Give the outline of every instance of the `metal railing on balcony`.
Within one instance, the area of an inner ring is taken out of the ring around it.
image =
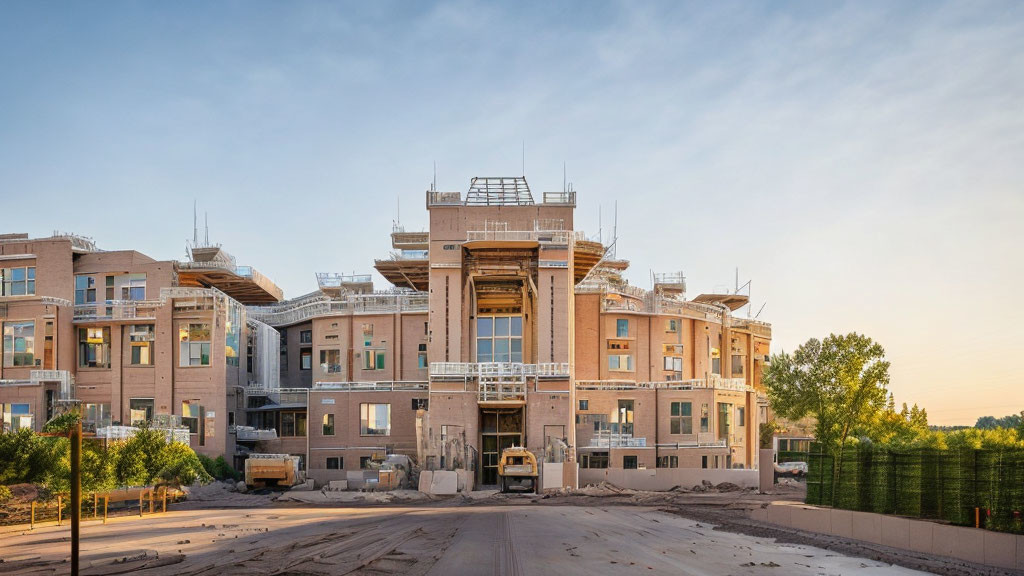
[[[0,387],[5,386],[15,387],[20,386],[37,386],[47,383],[55,383],[59,384],[59,389],[58,400],[73,400],[75,393],[75,380],[73,375],[67,370],[30,370],[28,379],[4,379],[0,380]]]
[[[564,378],[570,376],[569,363],[544,363],[534,364],[512,363],[471,363],[431,362],[430,367],[430,377],[436,379],[471,379],[483,376],[518,375],[534,378]]]
[[[424,381],[404,381],[356,382],[333,382],[319,381],[313,384],[313,391],[368,391],[379,392],[412,391],[429,390],[428,382]]]
[[[73,322],[77,323],[84,322],[134,320],[155,320],[156,311],[166,303],[162,300],[113,300],[94,304],[74,305],[74,311]]]
[[[616,433],[606,430],[601,430],[591,440],[589,447],[610,448],[615,447],[634,448],[647,446],[646,437],[635,437],[631,434]]]
[[[713,376],[708,379],[693,379],[677,381],[656,381],[640,382],[629,380],[575,380],[576,390],[625,390],[648,389],[683,390],[714,389],[747,392],[753,391],[752,387],[748,386],[742,378],[734,379],[727,379]]]
[[[525,380],[521,380],[494,378],[481,377],[478,387],[478,401],[483,402],[506,401],[524,401],[526,394],[526,385]]]
[[[425,312],[428,308],[428,294],[419,292],[376,292],[367,294],[350,294],[341,299],[333,299],[321,293],[315,293],[279,304],[267,306],[247,306],[247,313],[249,317],[272,326],[286,326],[320,316],[354,314],[365,314],[415,312]]]
[[[276,440],[278,436],[275,429],[259,429],[247,426],[237,426],[235,429],[236,441],[261,441]]]

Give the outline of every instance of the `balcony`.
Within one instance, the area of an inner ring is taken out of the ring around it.
[[[733,378],[725,379],[713,375],[708,379],[695,379],[676,381],[639,382],[630,380],[576,380],[575,385],[577,390],[593,390],[600,391],[650,389],[681,390],[695,390],[706,389],[729,390],[743,392],[754,392],[753,388],[747,385],[743,378]]]
[[[161,300],[115,300],[102,303],[79,305],[74,306],[73,323],[109,322],[124,321],[155,320],[157,310],[165,303]]]
[[[414,391],[425,391],[429,389],[429,384],[425,381],[391,381],[369,382],[329,382],[319,381],[313,384],[312,390],[316,391],[377,392]]]
[[[253,427],[245,426],[236,426],[235,431],[237,441],[261,441],[276,440],[278,437],[275,429],[257,429]]]
[[[30,379],[4,379],[0,380],[0,387],[38,386],[45,383],[55,383],[59,384],[59,400],[66,401],[73,400],[75,395],[75,390],[74,386],[75,382],[74,376],[68,370],[30,370]]]
[[[461,192],[451,192],[427,191],[427,206],[447,206],[462,205]]]
[[[569,372],[569,363],[545,363],[533,364],[511,363],[467,363],[433,362],[430,366],[430,375],[431,379],[448,380],[474,379],[481,376],[493,376],[513,374],[531,378],[568,378]]]
[[[576,192],[571,190],[569,191],[543,192],[543,204],[552,204],[572,206],[576,206]]]

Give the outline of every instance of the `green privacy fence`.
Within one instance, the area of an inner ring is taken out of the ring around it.
[[[816,442],[808,455],[808,466],[806,503],[860,511],[942,520],[955,524],[973,526],[975,522],[975,508],[980,509],[980,525],[991,530],[1024,533],[1024,450],[942,450],[926,449],[896,450],[864,444],[846,447],[838,464],[832,455],[824,453]]]

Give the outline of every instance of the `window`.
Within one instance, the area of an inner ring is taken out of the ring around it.
[[[335,436],[335,429],[334,414],[323,414],[322,435],[325,436]]]
[[[182,324],[179,328],[180,356],[179,361],[180,366],[210,366],[211,339],[210,324]]]
[[[707,433],[709,430],[709,419],[708,404],[703,402],[701,410],[700,427],[700,433]]]
[[[620,400],[618,402],[618,424],[620,434],[632,436],[634,429],[633,425],[634,419],[634,400]]]
[[[422,409],[423,410],[428,410],[429,402],[429,398],[413,398],[411,404],[413,412],[414,411]]]
[[[306,348],[300,350],[300,370],[311,370],[312,362],[312,349]]]
[[[737,426],[741,427],[745,427],[745,407],[737,407],[736,418]]]
[[[627,455],[623,457],[623,469],[638,469],[638,459],[636,455]]]
[[[362,326],[362,330],[364,345],[364,347],[369,347],[373,345],[373,324],[365,323]]]
[[[128,274],[123,279],[123,283],[121,287],[121,300],[145,300],[146,288],[146,274]],[[113,277],[108,277],[108,285],[112,283]]]
[[[229,366],[239,366],[239,356],[240,342],[242,331],[242,305],[233,301],[229,301],[227,312],[227,320],[225,328],[225,350],[226,364]]]
[[[85,404],[83,415],[83,431],[94,432],[101,427],[109,427],[111,424],[111,410],[109,402],[108,404]]]
[[[16,268],[6,268],[0,269],[0,296],[14,296],[35,295],[35,267],[18,267]]]
[[[580,399],[579,402],[579,410],[581,411],[585,411],[589,410],[589,400],[585,399]]]
[[[188,427],[190,434],[200,434],[201,430],[201,425],[204,410],[197,400],[191,400],[182,402],[182,422],[183,426]]]
[[[616,337],[621,338],[625,338],[629,337],[629,323],[628,319],[617,319],[616,324]]]
[[[732,377],[739,377],[743,376],[744,370],[744,356],[740,355],[732,355]]]
[[[287,330],[283,328],[280,331],[280,360],[279,364],[281,373],[288,373],[288,361],[287,338]]]
[[[692,434],[692,404],[689,402],[672,402],[670,405],[670,434]]]
[[[703,454],[702,459],[701,468],[703,469],[707,469],[708,467],[708,456]]]
[[[33,417],[30,404],[26,403],[16,403],[12,404],[0,404],[0,417],[2,417],[2,431],[15,432],[23,428],[33,429]]]
[[[149,422],[153,419],[154,409],[154,399],[150,398],[134,398],[129,400],[130,416],[129,420],[131,426],[137,426]]]
[[[341,352],[337,349],[326,349],[320,351],[320,362],[322,372],[329,374],[341,372]]]
[[[343,469],[343,457],[326,457],[326,469],[331,470],[338,470]]]
[[[25,322],[3,322],[3,367],[36,366],[36,361],[34,351],[34,321]]]
[[[711,348],[711,353],[712,373],[717,375],[721,375],[721,357],[719,348]]]
[[[108,303],[114,299],[114,282],[115,280],[113,276],[105,276],[105,299]]]
[[[75,305],[84,305],[96,302],[96,295],[95,280],[92,276],[80,275],[75,277]]]
[[[659,468],[678,468],[678,456],[672,455],[670,456],[660,456],[657,458],[656,467]]]
[[[372,458],[371,456],[360,456],[360,469],[369,469]]]
[[[386,355],[385,350],[367,349],[363,351],[363,370],[381,370],[385,369]]]
[[[522,339],[523,331],[522,316],[479,316],[477,320],[477,362],[510,362],[519,363],[523,362]]]
[[[390,404],[374,404],[362,403],[360,406],[360,434],[366,436],[372,436],[376,435],[385,436],[390,435],[391,421],[391,408]]]
[[[151,366],[153,362],[154,325],[131,325],[128,328],[131,351],[131,365],[140,366]]]
[[[299,344],[312,344],[312,330],[300,330]]]
[[[596,469],[607,469],[609,462],[609,452],[591,452],[581,454],[581,468]]]
[[[110,368],[110,327],[101,328],[79,328],[79,367],[86,368]]]
[[[682,357],[677,357],[666,356],[663,358],[664,362],[664,371],[682,372]]]
[[[679,331],[679,319],[670,319],[667,321],[666,332],[675,333]]]
[[[731,423],[732,404],[724,403],[718,403],[717,426],[719,439],[728,439],[731,429],[732,421]]]
[[[418,344],[418,350],[417,365],[419,369],[425,369],[428,367],[427,358],[427,344]]]
[[[280,414],[280,436],[285,437],[306,437],[306,428],[307,416],[306,412],[292,411],[282,411]]]
[[[633,372],[633,355],[609,355],[608,358],[609,371],[614,371]]]

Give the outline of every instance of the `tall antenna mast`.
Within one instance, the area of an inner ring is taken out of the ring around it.
[[[194,212],[193,217],[194,223],[194,227],[193,246],[198,245],[198,238],[197,215],[197,202],[194,198]]]
[[[613,234],[613,240],[612,244],[613,248],[613,258],[617,258],[617,201],[616,199],[614,206]]]
[[[525,177],[525,140],[523,140],[522,145],[522,176]]]
[[[604,242],[602,224],[601,206],[599,204],[599,241],[603,246]]]
[[[567,187],[566,168],[566,164],[563,160],[563,192],[567,192]]]
[[[437,190],[436,183],[436,159],[433,163],[433,174],[432,187],[432,191],[436,191]]]
[[[205,245],[209,247],[209,235],[208,216],[208,212],[204,212],[204,216],[205,236]]]

